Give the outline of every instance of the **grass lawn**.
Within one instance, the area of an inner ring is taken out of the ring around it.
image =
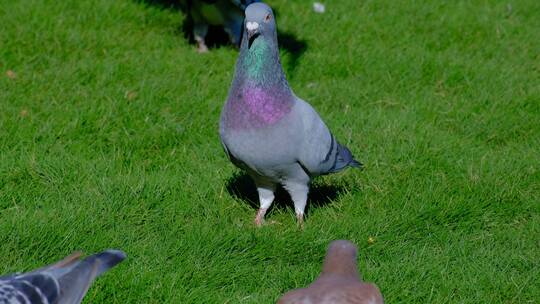
[[[268,1],[278,11],[277,24],[291,47],[282,49],[282,61],[293,90],[317,109],[334,133],[367,166],[364,171],[350,170],[316,180],[304,232],[297,229],[292,205],[284,195],[266,217],[279,223],[255,229],[252,190],[226,157],[218,140],[218,117],[227,94],[238,52],[234,48],[221,47],[199,56],[180,31],[183,16],[176,10],[132,0],[51,1],[47,0],[0,0],[0,273],[26,270],[54,261],[76,250],[92,252],[111,247],[126,250],[129,259],[99,280],[90,290],[84,303],[273,303],[285,291],[306,285],[318,275],[327,245],[334,239],[350,239],[359,246],[359,267],[365,279],[378,283],[388,303],[539,303],[540,293],[540,2],[536,0],[411,1],[377,0],[326,1],[327,13],[314,14],[310,1]]]

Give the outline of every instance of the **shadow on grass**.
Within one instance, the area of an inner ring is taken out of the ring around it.
[[[297,39],[294,35],[286,32],[282,32],[278,30],[278,42],[280,46],[285,52],[289,54],[288,58],[284,62],[284,67],[290,79],[294,77],[294,72],[298,64],[299,59],[303,53],[307,50],[307,45],[306,41]]]
[[[188,12],[191,0],[133,0],[136,2],[159,7],[162,9],[168,9],[181,12],[186,16],[178,29],[178,33],[186,39],[193,45],[195,44],[193,33],[193,20]],[[289,75],[292,77],[295,69],[301,56],[307,49],[307,41],[296,38],[293,34],[278,30],[278,40],[280,48],[285,51],[287,57],[284,63],[284,67]],[[222,27],[218,26],[210,26],[205,40],[208,47],[213,49],[225,46],[233,47],[229,41],[228,36]],[[278,12],[274,10],[277,17]]]
[[[227,180],[226,189],[231,196],[244,202],[257,210],[259,207],[259,203],[258,194],[254,183],[250,176],[243,172],[241,173],[235,173],[232,177]],[[310,189],[306,211],[308,215],[310,208],[317,208],[325,206],[329,204],[337,198],[344,191],[344,187],[339,185],[337,186],[312,183]],[[282,187],[278,187],[276,191],[276,196],[271,208],[277,208],[281,210],[293,209],[294,205],[288,193]]]

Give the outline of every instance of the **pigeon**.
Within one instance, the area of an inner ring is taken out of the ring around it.
[[[237,46],[241,43],[242,27],[244,16],[244,9],[250,4],[260,0],[184,0],[184,5],[189,16],[193,22],[193,32],[194,38],[198,46],[198,51],[202,53],[209,51],[205,41],[209,25],[216,26],[222,26],[229,37],[230,42]]]
[[[126,258],[125,252],[117,250],[107,250],[93,255],[80,260],[81,254],[80,252],[73,253],[57,263],[26,273],[13,274],[0,277],[0,303],[5,304],[75,304],[80,303],[94,279]]]
[[[299,226],[303,227],[304,210],[306,206],[310,180],[317,176],[337,172],[349,167],[362,167],[361,163],[355,160],[349,149],[337,141],[318,114],[308,103],[295,96],[286,79],[280,62],[275,21],[272,9],[264,3],[254,3],[247,7],[245,13],[244,33],[232,83],[227,99],[221,113],[219,130],[221,142],[231,162],[248,173],[254,181],[258,192],[260,204],[255,220],[257,227],[263,225],[266,212],[273,202],[276,186],[281,185],[291,196]]]
[[[359,274],[357,270],[357,250],[355,245],[348,241],[342,240],[332,241],[328,249],[321,274],[309,287],[294,290],[288,292],[279,299],[278,304],[383,304],[383,297],[376,285],[362,282]]]

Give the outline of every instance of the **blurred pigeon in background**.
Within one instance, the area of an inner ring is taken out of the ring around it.
[[[288,292],[278,301],[278,304],[383,304],[383,297],[376,285],[362,282],[359,274],[357,270],[357,250],[355,245],[348,241],[342,240],[338,240],[331,243],[328,249],[321,275],[310,285],[306,288],[298,289]]]
[[[361,167],[346,147],[338,143],[318,114],[309,104],[295,96],[286,79],[280,62],[275,21],[271,7],[262,3],[254,3],[247,7],[243,39],[234,77],[227,100],[221,114],[220,125],[220,134],[222,143],[231,161],[237,166],[247,171],[256,184],[261,205],[254,221],[258,227],[263,224],[264,216],[274,199],[274,193],[277,184],[281,184],[291,196],[299,224],[302,227],[310,180],[316,176],[340,171],[348,166]]]
[[[94,279],[126,258],[125,252],[117,250],[107,250],[97,254],[92,255],[80,260],[81,253],[77,252],[52,265],[47,266],[27,273],[9,275],[0,277],[0,303],[13,304],[51,304],[55,303],[62,304],[75,304],[80,303]]]
[[[241,40],[242,30],[242,26],[244,18],[244,9],[250,4],[260,0],[180,0],[186,9],[188,16],[193,22],[193,30],[194,38],[198,46],[198,52],[204,52],[208,51],[205,39],[208,32],[209,25],[216,26],[222,26],[228,35],[231,43],[238,46]]]

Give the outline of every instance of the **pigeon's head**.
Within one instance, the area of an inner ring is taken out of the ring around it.
[[[257,3],[253,3],[248,6],[245,11],[245,15],[246,15],[244,24],[248,42],[248,48],[250,48],[255,40],[261,37],[272,39],[275,36],[276,26],[272,9],[267,5],[258,1]]]
[[[345,276],[349,276],[359,278],[356,261],[357,259],[357,248],[354,244],[349,241],[343,240],[338,240],[331,243],[328,248],[327,253],[323,267],[323,274],[335,274]]]
[[[345,240],[336,240],[331,243],[328,248],[328,255],[334,255],[351,259],[356,259],[357,253],[357,249],[355,245],[349,241]]]

